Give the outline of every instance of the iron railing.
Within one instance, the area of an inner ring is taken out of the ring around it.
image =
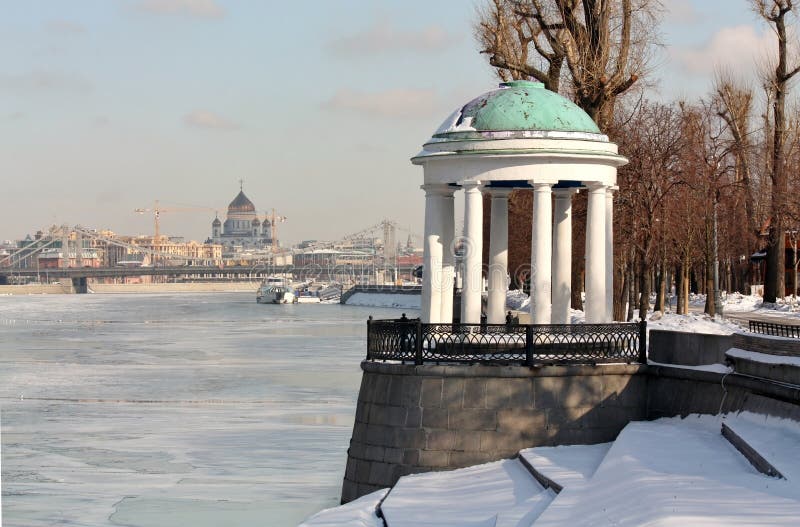
[[[416,364],[452,362],[473,363],[520,364],[524,365],[581,363],[586,364],[609,363],[646,363],[646,322],[595,324],[535,325],[507,324],[431,324],[409,319],[373,320],[368,319],[367,360],[385,360],[411,362]]]
[[[750,332],[776,336],[800,338],[800,326],[794,325],[779,324],[761,321],[749,320],[749,330]]]

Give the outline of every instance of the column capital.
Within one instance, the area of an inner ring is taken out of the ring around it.
[[[529,183],[534,190],[539,190],[546,189],[551,191],[554,184],[554,182],[546,182],[530,180]]]
[[[454,193],[457,189],[447,184],[425,184],[420,186],[421,189],[425,191],[426,195],[437,195],[447,197],[452,197]]]
[[[458,183],[464,191],[480,190],[484,183],[479,180],[465,180]]]

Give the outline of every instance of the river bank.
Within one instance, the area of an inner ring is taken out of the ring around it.
[[[179,283],[127,284],[110,284],[92,283],[88,285],[91,293],[99,294],[110,293],[188,293],[211,292],[255,292],[259,286],[261,282],[247,281],[245,282],[213,282]],[[59,284],[0,285],[0,296],[11,295],[67,294],[75,294],[71,283]]]

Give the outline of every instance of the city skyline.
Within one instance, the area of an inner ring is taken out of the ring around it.
[[[386,2],[377,7],[366,2],[320,3],[309,16],[301,6],[217,0],[86,1],[76,5],[44,0],[13,4],[3,21],[0,54],[0,127],[4,209],[0,239],[17,239],[53,224],[76,224],[128,234],[152,234],[152,216],[136,214],[133,209],[167,205],[210,209],[162,216],[162,233],[203,241],[210,236],[215,209],[223,216],[241,181],[262,216],[273,209],[290,219],[280,227],[285,245],[305,239],[336,239],[388,218],[421,233],[423,216],[422,173],[407,161],[453,109],[498,82],[471,36],[475,4],[454,0],[427,5],[420,2]],[[650,98],[695,98],[708,92],[715,67],[737,64],[736,74],[749,75],[773,38],[742,0],[732,2],[670,1],[661,26],[665,46],[657,59]]]

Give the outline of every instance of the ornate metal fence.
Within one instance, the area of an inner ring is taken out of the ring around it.
[[[774,336],[778,336],[800,338],[800,326],[780,324],[751,320],[749,323],[749,329],[751,332],[764,334]]]
[[[590,364],[616,362],[646,362],[646,322],[629,323],[555,325],[483,324],[429,324],[407,319],[387,320],[373,320],[368,320],[367,360],[388,360],[413,362],[417,364],[450,362],[473,363],[520,364],[526,365],[579,363]]]

